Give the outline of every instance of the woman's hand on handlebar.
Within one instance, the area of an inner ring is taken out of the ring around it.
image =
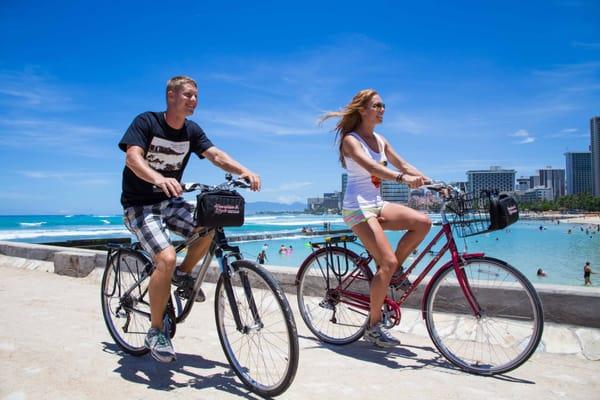
[[[180,184],[177,180],[173,178],[169,178],[162,176],[158,180],[154,182],[154,185],[165,193],[169,197],[179,196],[183,193],[183,189]]]
[[[259,191],[261,187],[261,182],[260,177],[256,174],[252,172],[247,170],[238,176],[240,177],[238,178],[246,180],[250,185],[250,189],[253,191]]]
[[[405,174],[403,177],[402,181],[408,185],[408,186],[412,188],[416,188],[420,187],[424,185],[428,182],[429,178],[422,176],[413,175]]]

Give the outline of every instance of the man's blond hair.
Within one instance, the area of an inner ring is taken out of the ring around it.
[[[168,95],[169,91],[171,91],[175,92],[180,89],[183,85],[187,84],[191,84],[192,85],[197,89],[197,84],[194,79],[191,78],[186,76],[174,76],[176,77],[172,77],[167,83],[166,92],[167,103],[168,101]]]

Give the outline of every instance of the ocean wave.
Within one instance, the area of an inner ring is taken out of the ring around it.
[[[64,237],[95,236],[99,236],[121,234],[129,236],[130,232],[125,228],[121,229],[105,229],[83,230],[53,230],[15,231],[0,231],[0,240],[29,239],[33,239],[43,237]]]
[[[100,221],[106,224],[110,224],[110,221],[106,220],[107,219],[103,219]]]
[[[25,227],[38,227],[42,225],[48,223],[44,221],[42,222],[30,222],[32,223],[26,222],[20,222],[19,225]]]

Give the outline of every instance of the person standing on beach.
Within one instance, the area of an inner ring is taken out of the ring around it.
[[[393,278],[398,280],[403,270],[402,264],[408,256],[419,244],[430,230],[431,222],[427,215],[401,205],[382,201],[379,188],[382,180],[389,180],[407,184],[414,189],[432,180],[400,157],[385,138],[374,131],[375,126],[383,121],[385,105],[379,94],[374,89],[366,89],[357,93],[350,102],[340,112],[330,112],[323,115],[320,120],[322,122],[330,118],[339,118],[335,129],[339,143],[339,159],[343,167],[347,170],[348,178],[342,213],[344,221],[360,239],[377,263],[377,271],[372,281],[370,291],[370,319],[364,336],[366,340],[380,347],[390,347],[400,344],[400,341],[390,334],[381,320],[381,310],[388,287]],[[407,230],[394,251],[383,230]],[[398,172],[387,167],[388,162],[398,170]]]
[[[589,261],[587,261],[584,266],[584,285],[592,285],[591,278],[591,274],[595,274],[592,270],[591,266]]]
[[[198,90],[195,80],[184,76],[175,76],[167,82],[166,93],[167,110],[162,112],[144,112],[135,118],[119,143],[119,148],[126,153],[125,165],[123,173],[121,202],[124,209],[124,223],[129,230],[134,233],[142,246],[153,258],[155,269],[151,276],[149,286],[151,317],[151,326],[144,343],[155,359],[162,362],[174,361],[176,356],[168,334],[163,333],[163,315],[169,298],[171,281],[190,295],[194,281],[190,273],[198,262],[208,250],[213,235],[206,235],[189,246],[184,261],[176,269],[176,253],[167,233],[167,229],[187,238],[199,230],[194,221],[194,207],[183,199],[180,181],[191,154],[195,153],[200,159],[206,158],[219,168],[238,175],[249,182],[253,191],[260,190],[260,177],[214,146],[199,125],[185,118],[192,115],[197,105]],[[197,299],[203,301],[205,297],[203,293],[198,293]]]

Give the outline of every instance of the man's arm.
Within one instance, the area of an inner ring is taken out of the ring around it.
[[[239,175],[240,178],[248,180],[251,186],[251,190],[256,191],[260,190],[261,182],[260,177],[239,163],[223,151],[214,146],[212,146],[203,152],[202,156],[208,159],[216,166],[226,171]]]
[[[168,178],[151,168],[145,158],[144,149],[138,146],[132,145],[127,146],[126,159],[126,166],[133,171],[136,176],[143,180],[153,184],[161,189],[169,197],[182,195],[182,190],[181,186],[177,180],[173,178]]]

